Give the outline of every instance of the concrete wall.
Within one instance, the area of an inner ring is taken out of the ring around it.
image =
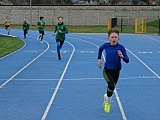
[[[160,15],[160,6],[32,6],[32,8],[30,11],[30,6],[0,6],[0,24],[3,24],[6,16],[10,16],[9,17],[11,21],[11,24],[22,24],[24,18],[26,18],[30,24],[31,22],[33,26],[34,25],[35,25],[39,19],[40,16],[44,16],[44,19],[47,25],[52,25],[56,23],[57,23],[57,17],[59,16],[63,16],[65,24],[70,25],[106,25],[107,23],[108,18],[117,17],[118,21],[118,24],[120,24],[121,19],[123,20],[123,24],[128,25],[133,25],[134,23],[135,18],[146,18],[147,21],[150,21],[157,20]],[[31,13],[33,14],[31,16],[30,12]]]

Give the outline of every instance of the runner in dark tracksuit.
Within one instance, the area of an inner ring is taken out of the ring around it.
[[[24,34],[24,40],[26,38],[26,34],[27,34],[29,29],[29,25],[26,21],[26,19],[24,19],[24,21],[22,25],[22,27]]]
[[[56,35],[55,39],[56,37],[57,48],[58,60],[61,60],[60,50],[62,47],[66,37],[65,34],[68,34],[68,30],[67,26],[63,23],[63,17],[58,17],[58,24],[55,25],[55,29],[53,35],[57,34]]]

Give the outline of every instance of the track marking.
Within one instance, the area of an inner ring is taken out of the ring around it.
[[[160,40],[158,40],[154,38],[150,37],[146,35],[143,35],[143,36],[153,40],[153,41],[160,42]]]
[[[66,41],[66,42],[72,46],[73,50],[71,55],[69,59],[63,72],[56,87],[54,92],[53,93],[51,98],[44,113],[41,119],[41,120],[45,120],[48,113],[53,102],[58,91],[64,76],[70,63],[70,62],[75,51],[75,47],[70,43]]]
[[[16,76],[26,68],[31,64],[37,59],[45,53],[49,48],[49,44],[45,41],[43,42],[46,42],[48,46],[46,50],[45,50],[35,58],[21,69],[15,74],[5,82],[0,86],[0,89],[4,86],[9,82]]]
[[[91,53],[95,53],[95,51],[80,51],[80,53],[88,53],[86,54]]]
[[[158,78],[160,79],[160,76],[155,72],[146,64],[139,58],[132,52],[128,49],[126,48],[129,53],[130,53],[139,61],[149,70]]]
[[[120,100],[118,93],[116,89],[116,87],[114,91],[114,92],[117,100],[120,111],[122,116],[123,120],[127,120],[125,113]],[[95,44],[91,42],[85,40],[79,39],[81,38],[76,38],[76,39],[86,42],[95,46],[98,48],[100,47]],[[102,52],[102,56],[105,62],[105,57],[103,53]],[[99,39],[94,38],[94,39],[99,40]],[[91,38],[91,37],[90,36],[90,38]]]
[[[130,79],[154,79],[158,77],[155,76],[139,76],[135,77],[120,77],[119,79],[127,80]],[[42,79],[36,78],[38,79],[34,78],[36,79],[12,79],[12,81],[57,81],[60,79],[51,79],[53,78],[47,79]],[[83,80],[81,81],[86,80],[104,80],[104,78],[67,78],[62,80],[73,81],[80,81]],[[0,81],[3,81],[7,79],[5,79],[0,79]]]
[[[128,49],[127,48],[125,49],[129,52],[139,61],[149,70],[159,79],[160,79],[160,76],[155,72],[146,64],[132,52]],[[115,87],[115,92],[116,98],[118,102],[119,107],[123,118],[123,120],[127,120],[126,116],[123,109],[122,105],[118,96],[118,94],[116,89]],[[146,37],[158,42],[160,42],[159,40],[143,35]],[[97,40],[99,40],[98,38]],[[86,38],[87,38],[87,37],[86,36]],[[94,37],[94,39],[95,39],[95,38]]]

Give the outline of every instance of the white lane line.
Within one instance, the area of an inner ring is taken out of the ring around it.
[[[139,58],[132,52],[128,49],[126,50],[128,51],[139,61],[149,70],[158,78],[160,79],[160,76],[155,72],[146,64]]]
[[[15,74],[1,85],[0,88],[0,89],[4,86],[9,82],[16,76],[21,72],[27,67],[31,64],[37,59],[45,53],[49,48],[49,44],[45,41],[43,42],[46,42],[48,46],[46,50],[45,50],[35,58],[21,69]]]
[[[146,35],[143,35],[143,36],[153,40],[153,41],[160,42],[160,40],[158,40],[154,38],[150,37]]]
[[[43,115],[41,119],[41,120],[45,120],[48,113],[53,102],[58,91],[64,76],[70,63],[70,62],[75,51],[75,47],[70,43],[66,41],[66,42],[72,46],[73,50],[71,55],[68,61],[62,74],[56,87],[54,92],[53,93],[51,98],[49,102]]]
[[[35,78],[33,79],[12,79],[12,81],[56,81],[60,79],[51,79],[53,78],[42,79],[36,78],[38,79]],[[135,77],[120,77],[119,79],[127,80],[130,79],[157,79],[157,77],[155,76],[139,76]],[[103,78],[67,78],[62,80],[72,81],[76,81],[87,80],[102,80],[105,78],[101,77]],[[0,81],[3,81],[7,79],[5,79],[0,79]]]
[[[117,103],[118,101],[119,109],[120,109],[123,120],[127,120],[125,113],[123,109],[123,107],[121,103],[121,101],[118,94],[117,89],[116,87],[114,91],[116,97]]]
[[[116,89],[116,87],[114,91],[115,93],[115,94],[119,107],[123,120],[127,120],[124,110],[122,106],[121,101],[118,95],[118,93]],[[77,39],[91,44],[97,47],[98,48],[100,47],[95,44],[91,42],[84,40],[83,40],[79,38],[75,38],[74,36],[74,39]],[[105,62],[105,56],[102,54],[104,60]],[[86,37],[91,39],[93,38],[90,37]],[[99,39],[94,38],[94,39],[99,40]]]

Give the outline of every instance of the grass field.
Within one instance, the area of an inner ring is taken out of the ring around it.
[[[69,32],[70,33],[107,33],[108,29],[107,26],[103,25],[105,26],[68,26]],[[159,24],[157,19],[156,21],[148,22],[146,24],[146,33],[153,34],[157,34],[159,30]],[[134,26],[116,26],[115,28],[119,30],[122,33],[134,33]],[[45,30],[48,31],[53,31],[54,29],[54,25],[49,25],[45,27]],[[22,29],[22,26],[20,25],[11,25],[11,29]],[[37,30],[37,26],[34,26],[34,25],[30,27],[30,29],[35,30]],[[3,28],[4,26],[5,25],[0,25],[0,28]]]
[[[17,38],[6,37],[2,37],[1,39],[0,37],[0,58],[8,54],[10,54],[10,53],[15,51],[19,49],[24,45],[24,41],[21,40]]]

